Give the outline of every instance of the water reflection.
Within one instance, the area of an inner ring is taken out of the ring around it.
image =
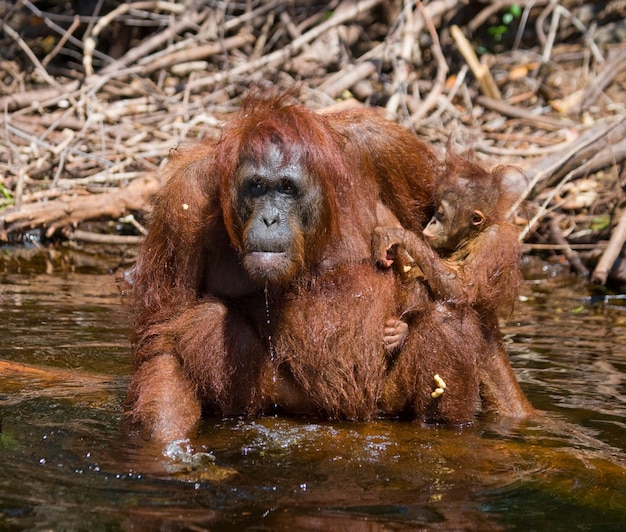
[[[626,311],[602,305],[584,305],[585,287],[570,278],[538,279],[525,283],[524,300],[505,331],[515,371],[534,405],[545,412],[537,420],[512,427],[485,419],[465,428],[429,428],[383,420],[372,423],[346,424],[284,418],[210,420],[203,425],[194,449],[206,458],[195,465],[166,458],[158,448],[126,436],[121,424],[124,390],[130,369],[127,322],[108,273],[118,259],[77,255],[64,256],[35,254],[31,257],[15,256],[0,263],[0,305],[3,321],[0,337],[0,529],[180,530],[186,529],[239,530],[383,530],[424,529],[619,530],[626,521],[625,364]]]

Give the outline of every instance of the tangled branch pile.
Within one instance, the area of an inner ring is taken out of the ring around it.
[[[69,2],[20,0],[16,2],[0,1],[0,49],[0,104],[3,111],[0,130],[0,240],[11,242],[51,238],[128,243],[136,242],[158,182],[157,169],[169,149],[182,142],[218,134],[220,122],[236,109],[241,95],[253,84],[299,85],[303,103],[317,110],[342,105],[382,106],[388,116],[444,149],[449,140],[458,149],[471,148],[490,164],[511,163],[523,168],[530,181],[518,213],[527,249],[555,256],[565,255],[580,272],[596,266],[593,278],[604,283],[611,268],[618,279],[626,279],[617,267],[626,235],[624,205],[626,142],[626,5],[625,1],[535,0],[466,2],[460,0],[400,1],[365,0],[217,1]]]

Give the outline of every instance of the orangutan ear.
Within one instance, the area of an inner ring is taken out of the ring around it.
[[[478,227],[482,226],[485,222],[486,218],[482,211],[478,210],[473,210],[471,218],[471,222],[474,227]]]

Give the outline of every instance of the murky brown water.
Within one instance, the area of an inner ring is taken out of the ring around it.
[[[158,450],[127,438],[120,426],[126,378],[130,366],[125,317],[107,271],[115,261],[81,254],[61,255],[7,251],[0,262],[0,421],[0,530],[355,530],[359,531],[421,529],[450,530],[622,530],[626,521],[626,309],[584,305],[585,287],[570,277],[527,281],[519,309],[505,330],[515,371],[534,405],[546,412],[539,419],[519,426],[504,426],[483,421],[462,430],[424,427],[391,421],[357,424],[328,423],[280,418],[215,420],[204,423],[199,440],[201,463],[191,464],[187,455],[168,459]]]

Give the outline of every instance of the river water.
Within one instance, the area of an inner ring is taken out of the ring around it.
[[[526,281],[517,311],[504,326],[508,352],[521,385],[541,414],[535,419],[518,425],[481,420],[465,428],[422,427],[416,424],[384,420],[368,423],[334,423],[289,418],[219,419],[204,422],[193,455],[181,444],[164,455],[161,449],[128,437],[122,425],[122,404],[130,366],[128,322],[110,274],[119,259],[86,253],[33,250],[5,250],[0,262],[0,530],[359,530],[624,530],[626,516],[626,309],[612,301],[589,304],[587,287],[579,280],[547,268]]]

